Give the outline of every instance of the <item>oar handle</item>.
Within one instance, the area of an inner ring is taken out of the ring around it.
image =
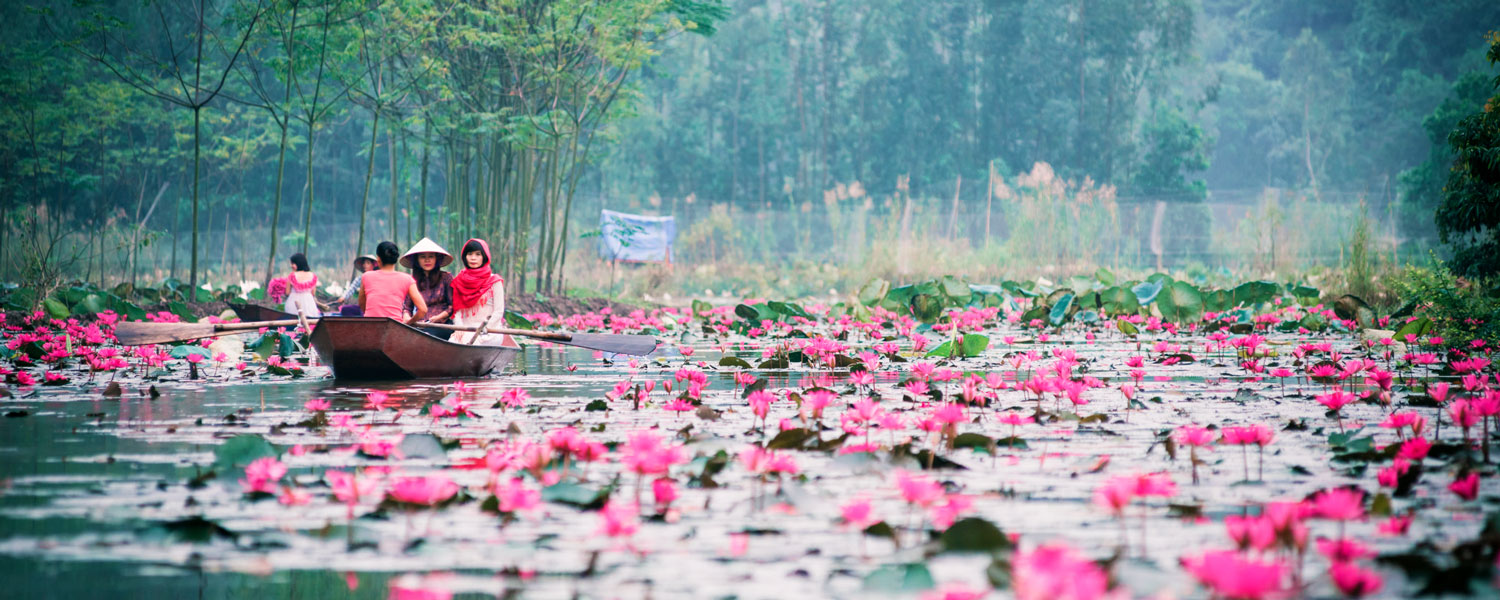
[[[572,335],[565,332],[552,332],[522,329],[496,328],[485,328],[486,332],[564,342],[572,341]],[[301,325],[304,321],[296,320],[276,320],[268,321],[215,324],[214,328],[216,332],[224,332],[256,329],[264,327],[289,327]],[[419,323],[418,326],[458,331],[475,331],[481,328],[474,326],[462,326],[438,323]],[[318,319],[306,319],[306,324],[311,325],[317,323]]]

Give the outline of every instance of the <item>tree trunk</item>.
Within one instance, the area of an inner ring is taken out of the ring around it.
[[[359,230],[355,249],[363,248],[364,240],[366,214],[373,171],[373,167],[378,139],[379,110],[372,110],[372,131],[367,164],[367,169],[361,203]]]
[[[177,235],[180,230],[181,196],[174,199],[173,217],[171,231],[171,237],[172,243],[170,264],[168,276],[169,279],[175,279],[177,271],[178,241]]]
[[[419,237],[427,237],[427,215],[428,211],[427,194],[428,173],[430,153],[430,124],[424,123],[423,152],[421,166],[420,194]]]
[[[306,255],[311,235],[310,227],[312,207],[315,198],[314,187],[314,170],[313,166],[314,154],[315,119],[310,117],[308,121],[307,157],[306,164],[307,171],[304,210],[303,235],[300,246],[300,252]]]
[[[272,274],[278,241],[278,231],[279,217],[283,195],[284,167],[285,167],[289,120],[289,117],[281,119],[280,147],[279,152],[273,206],[273,212],[270,224],[270,246],[266,266],[263,286],[268,288]],[[286,102],[289,102],[290,86],[288,86]]]
[[[192,198],[192,229],[188,302],[195,301],[196,297],[198,269],[198,238],[199,230],[198,223],[201,147],[201,106],[193,108],[194,118],[194,150]]]
[[[389,171],[390,203],[390,239],[394,242],[399,241],[398,228],[398,167],[396,151],[397,146],[394,137],[394,131],[397,127],[390,127],[387,132],[387,147]]]

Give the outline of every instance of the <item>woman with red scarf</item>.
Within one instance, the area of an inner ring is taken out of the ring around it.
[[[468,240],[463,246],[460,255],[463,268],[451,282],[453,319],[455,325],[476,327],[489,320],[489,329],[504,328],[504,280],[491,271],[491,254],[486,241],[477,238]],[[478,339],[477,344],[490,345],[517,346],[510,337],[486,333]],[[450,341],[468,345],[476,332],[455,332]]]

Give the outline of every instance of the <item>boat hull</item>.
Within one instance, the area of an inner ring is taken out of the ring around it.
[[[393,380],[423,378],[447,378],[480,377],[502,370],[516,358],[521,350],[512,347],[463,345],[439,339],[392,319],[367,317],[323,317],[312,332],[310,342],[320,361],[331,369],[335,378],[355,380]]]
[[[225,302],[243,322],[251,322],[281,320],[297,320],[297,315],[272,308],[254,304],[245,303]]]

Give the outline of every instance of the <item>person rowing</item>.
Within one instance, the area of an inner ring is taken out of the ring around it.
[[[487,322],[489,328],[503,328],[505,299],[504,280],[491,270],[491,255],[487,243],[481,239],[474,238],[465,242],[460,254],[464,268],[452,281],[452,303],[455,325],[477,327]],[[478,345],[492,345],[516,346],[514,340],[507,336],[486,333],[477,340]],[[458,343],[469,344],[477,332],[456,332],[450,340]]]
[[[399,258],[399,249],[393,242],[383,241],[377,247],[376,253],[380,269],[363,274],[358,303],[364,315],[370,317],[384,317],[402,321],[410,325],[424,320],[427,316],[428,309],[412,275],[396,271]],[[414,307],[414,312],[408,317],[402,309],[408,300]]]

